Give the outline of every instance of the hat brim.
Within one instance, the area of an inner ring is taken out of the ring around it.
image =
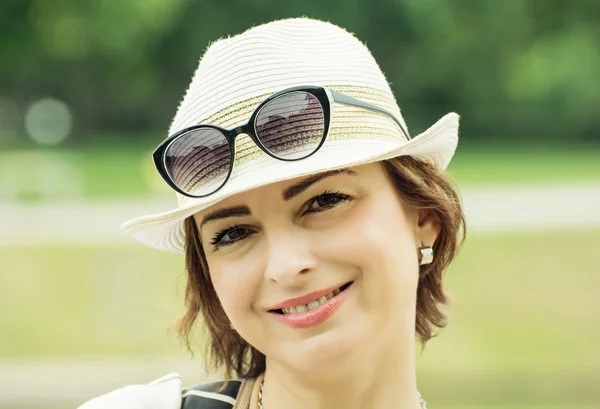
[[[349,167],[385,160],[400,156],[410,156],[431,163],[440,171],[444,171],[452,159],[458,143],[458,135],[459,115],[450,112],[425,131],[407,142],[401,144],[384,141],[344,140],[323,146],[319,152],[301,161],[286,162],[268,158],[259,164],[252,163],[234,170],[232,177],[225,186],[213,195],[206,198],[186,200],[182,206],[173,210],[157,214],[144,216],[125,222],[121,226],[124,231],[140,242],[151,247],[175,253],[183,253],[185,242],[183,222],[186,218],[231,196],[264,185],[333,169]]]

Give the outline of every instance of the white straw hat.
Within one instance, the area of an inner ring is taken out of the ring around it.
[[[230,129],[246,123],[259,103],[271,95],[284,89],[297,86],[321,86],[367,102],[388,110],[406,127],[398,106],[386,79],[367,47],[351,34],[339,27],[329,23],[306,18],[279,20],[252,28],[241,34],[214,42],[206,51],[171,124],[169,136],[197,123],[210,124]],[[399,127],[389,116],[362,108],[334,103],[332,109],[332,118],[327,138],[321,148],[313,155],[299,161],[281,161],[268,156],[245,134],[238,136],[235,145],[235,162],[230,178],[222,188],[210,196],[199,198],[191,198],[177,193],[178,207],[168,212],[140,217],[124,223],[122,228],[136,239],[149,246],[177,253],[184,252],[184,219],[234,194],[271,183],[328,170],[379,161],[403,155],[409,155],[431,163],[441,171],[445,170],[453,155],[458,141],[458,115],[454,113],[447,114],[423,133],[408,140]]]

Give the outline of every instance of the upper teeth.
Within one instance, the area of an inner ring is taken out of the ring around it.
[[[298,313],[303,313],[315,308],[324,303],[329,299],[336,295],[340,292],[340,289],[337,289],[332,292],[324,296],[323,296],[316,300],[309,302],[308,304],[296,306],[297,307],[282,308],[283,314]]]

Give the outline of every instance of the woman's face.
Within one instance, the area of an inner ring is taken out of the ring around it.
[[[303,177],[266,186],[233,196],[195,215],[213,284],[225,312],[240,335],[271,360],[298,370],[321,371],[344,362],[353,352],[368,349],[382,342],[405,342],[400,337],[414,337],[416,290],[418,278],[418,247],[432,245],[438,233],[437,225],[404,205],[396,194],[380,163],[374,163],[340,171]],[[289,300],[295,308],[281,308],[281,303]],[[342,292],[332,291],[344,286]]]

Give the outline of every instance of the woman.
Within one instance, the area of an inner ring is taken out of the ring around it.
[[[172,123],[170,135],[154,152],[155,167],[177,194],[179,207],[166,213],[138,218],[123,225],[125,230],[147,246],[185,254],[188,275],[185,312],[178,326],[186,341],[200,314],[209,335],[208,363],[223,369],[230,382],[202,385],[181,392],[179,377],[173,373],[151,384],[125,388],[89,401],[83,408],[216,408],[393,408],[414,409],[426,407],[417,389],[415,374],[415,339],[424,344],[446,321],[438,306],[448,302],[442,288],[442,271],[454,257],[464,230],[464,216],[456,193],[443,173],[456,148],[459,116],[450,113],[420,135],[411,139],[388,83],[368,49],[347,31],[328,23],[305,18],[277,21],[250,29],[243,34],[215,42],[206,51]]]

